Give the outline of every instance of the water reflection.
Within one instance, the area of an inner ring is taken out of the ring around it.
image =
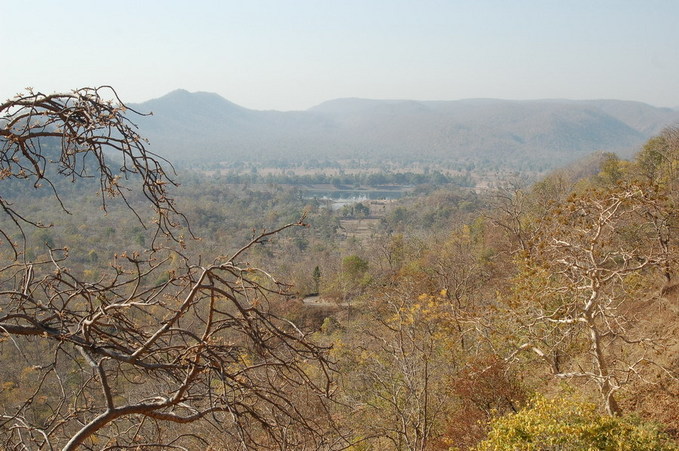
[[[332,190],[310,189],[305,190],[304,198],[311,199],[316,199],[328,202],[333,210],[337,210],[346,205],[351,205],[362,202],[381,200],[394,200],[402,197],[411,189],[407,188],[387,190]]]

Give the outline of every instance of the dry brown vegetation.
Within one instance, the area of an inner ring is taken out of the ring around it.
[[[159,159],[147,152],[123,105],[100,98],[101,90],[85,90],[58,96],[33,93],[2,108],[2,240],[0,278],[0,441],[8,449],[153,449],[221,449],[420,450],[517,448],[516,439],[560,443],[563,449],[676,449],[677,409],[679,366],[678,202],[679,132],[670,128],[649,142],[631,162],[608,155],[551,175],[529,187],[507,183],[502,189],[482,194],[450,185],[421,189],[418,195],[391,202],[371,202],[336,211],[290,187],[226,185],[200,174],[183,174],[183,185],[175,190]],[[561,405],[583,415],[582,423],[566,425],[583,434],[567,436],[550,422]],[[513,419],[536,425],[537,432],[511,430]],[[81,192],[58,180],[63,173],[85,184]],[[299,299],[313,292],[324,301],[310,306]],[[105,147],[122,153],[126,160],[110,160]],[[93,214],[105,200],[109,216]],[[627,448],[620,444],[620,436],[636,440]],[[94,184],[78,179],[95,174]],[[95,202],[87,192],[100,190]]]

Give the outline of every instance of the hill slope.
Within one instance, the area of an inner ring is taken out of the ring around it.
[[[288,112],[250,110],[232,103],[216,94],[176,90],[163,97],[133,106],[140,111],[153,111],[153,115],[139,120],[142,133],[151,140],[152,150],[174,161],[190,162],[247,160],[298,161],[312,159],[344,159],[488,162],[509,167],[539,166],[544,169],[560,165],[597,150],[615,151],[627,156],[654,133],[679,120],[679,112],[636,102],[605,100],[579,101],[557,100],[514,101],[487,99],[439,101],[340,99],[325,102],[306,111]]]

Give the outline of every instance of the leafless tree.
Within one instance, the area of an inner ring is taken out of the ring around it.
[[[676,213],[657,185],[626,182],[609,189],[593,189],[584,193],[572,195],[568,202],[555,208],[543,221],[540,231],[532,245],[534,250],[526,259],[523,273],[517,281],[520,313],[516,316],[529,340],[522,345],[521,349],[531,349],[547,361],[556,377],[582,379],[596,384],[602,399],[602,405],[609,414],[619,414],[621,410],[616,399],[616,393],[626,385],[643,378],[649,365],[657,367],[653,358],[664,338],[641,333],[637,324],[644,316],[630,309],[647,295],[649,287],[640,285],[640,274],[653,281],[654,272],[660,280],[668,254],[671,219]]]
[[[506,237],[505,242],[499,247],[503,251],[512,254],[528,251],[531,236],[535,233],[536,223],[529,218],[529,204],[530,198],[525,191],[519,184],[513,183],[509,184],[494,192],[490,195],[489,202],[490,209],[486,217],[491,223],[502,231]]]
[[[0,438],[7,449],[74,449],[80,446],[103,449],[207,447],[213,440],[181,425],[194,422],[212,430],[219,441],[245,449],[333,448],[326,403],[332,393],[331,368],[324,349],[311,343],[301,331],[269,308],[286,294],[287,287],[264,270],[245,263],[247,250],[290,227],[304,226],[303,220],[258,234],[234,254],[206,264],[186,258],[178,225],[182,218],[167,189],[175,183],[167,176],[160,159],[146,150],[145,143],[125,114],[137,113],[123,105],[110,86],[49,95],[30,91],[0,105],[0,182],[22,180],[49,187],[57,203],[66,210],[56,178],[98,178],[104,208],[110,196],[121,197],[135,213],[140,209],[127,198],[139,191],[154,210],[155,244],[149,252],[118,253],[107,274],[88,281],[68,268],[68,249],[50,249],[44,258],[30,262],[25,253],[27,227],[48,227],[37,218],[29,217],[7,197],[0,194],[0,207],[21,238],[13,241],[14,230],[0,229],[4,243],[0,273],[0,365],[21,372],[21,387],[0,406]],[[136,214],[147,225],[144,214]]]

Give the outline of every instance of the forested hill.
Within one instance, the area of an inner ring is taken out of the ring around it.
[[[314,159],[343,159],[444,161],[449,160],[483,163],[491,161],[502,166],[521,168],[532,164],[534,169],[548,169],[574,160],[594,151],[613,151],[625,156],[631,155],[643,142],[666,126],[679,122],[679,111],[636,102],[609,100],[545,100],[517,101],[486,99],[437,101],[341,99],[329,101],[305,111],[284,112],[251,110],[234,104],[216,94],[176,90],[163,97],[132,106],[143,112],[153,112],[153,116],[139,118],[139,125],[151,142],[152,150],[174,161],[191,162],[248,160],[295,161]]]

